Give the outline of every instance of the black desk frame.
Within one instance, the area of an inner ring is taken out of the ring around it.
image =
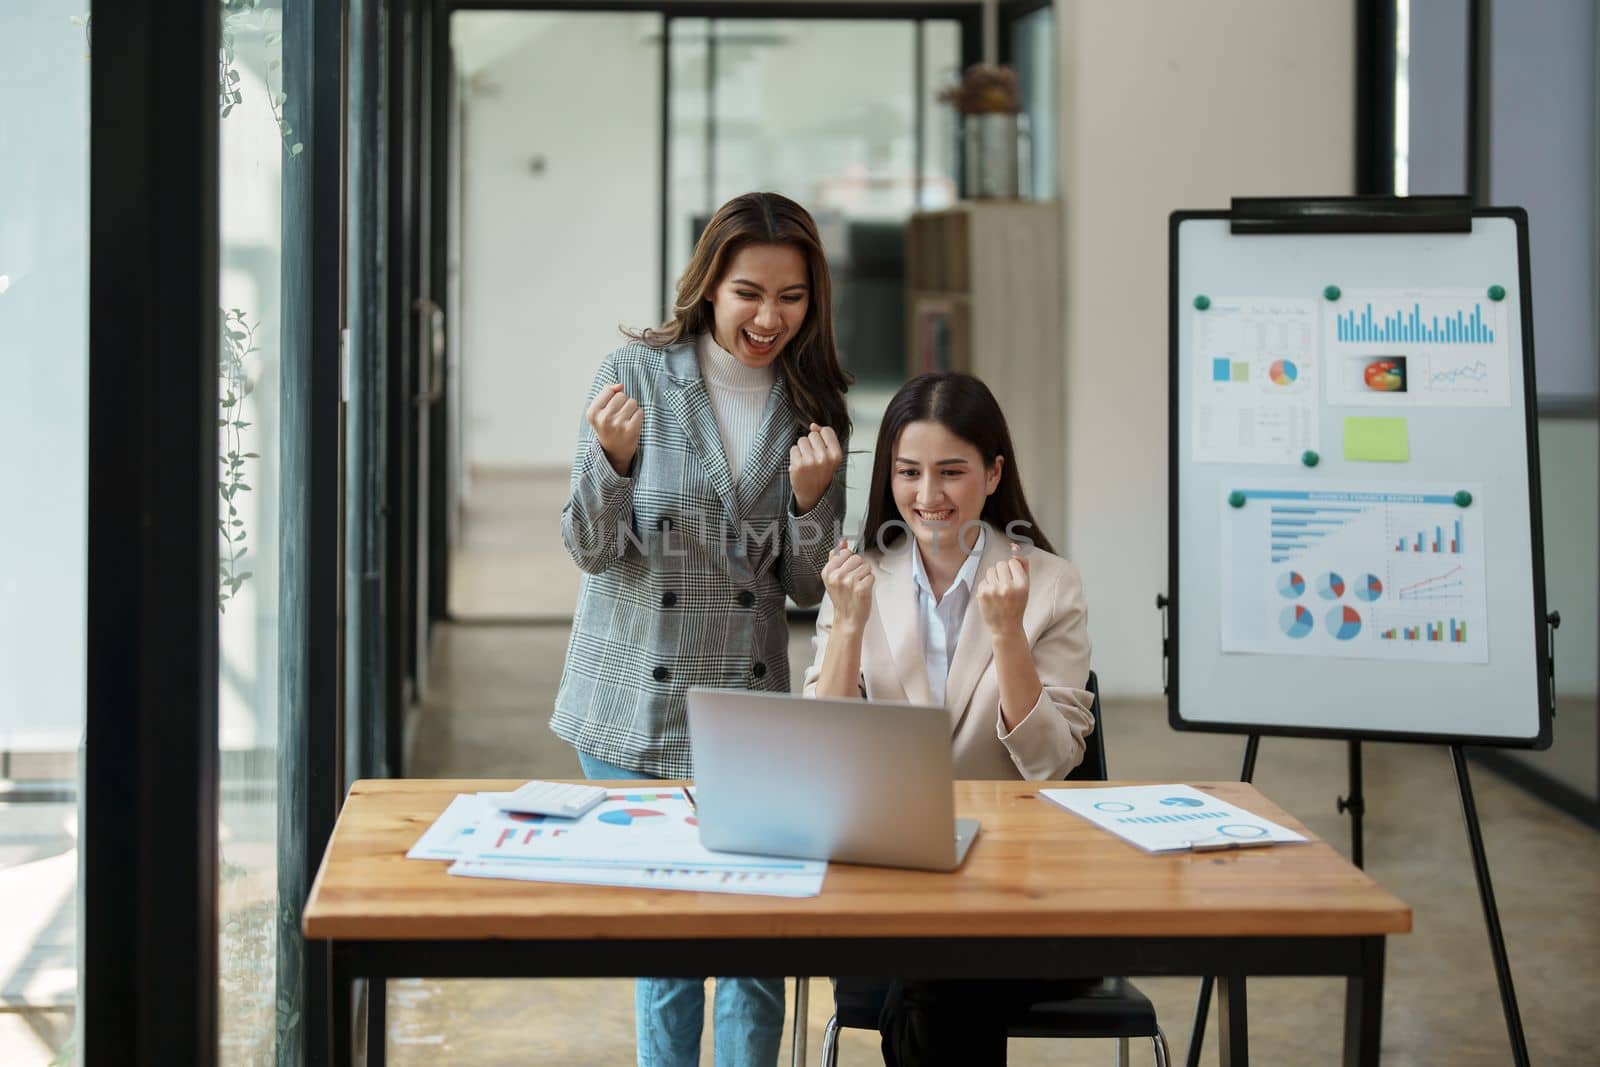
[[[909,978],[1017,978],[1017,959],[1060,961],[1059,968],[1030,967],[1033,977],[1073,978],[1115,974],[1133,977],[1218,975],[1221,1063],[1226,1067],[1244,1067],[1249,1063],[1246,976],[1331,976],[1347,978],[1343,1064],[1347,1067],[1378,1067],[1380,1047],[1385,935],[1260,937],[816,938],[552,940],[396,940],[332,941],[335,1064],[344,1067],[355,1062],[354,1004],[359,982],[367,992],[366,1041],[368,1067],[381,1067],[385,1060],[385,980],[400,977],[469,978],[602,978],[664,973],[662,963],[680,962],[682,975],[759,973],[820,974],[891,969]]]

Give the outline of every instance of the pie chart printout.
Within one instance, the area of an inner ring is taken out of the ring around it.
[[[1302,605],[1292,605],[1284,610],[1280,618],[1280,625],[1284,633],[1289,637],[1298,639],[1308,636],[1312,631],[1314,623],[1312,613]]]
[[[1329,632],[1338,640],[1345,641],[1353,639],[1361,632],[1362,624],[1361,616],[1354,608],[1344,605],[1335,607],[1328,612],[1326,621]]]

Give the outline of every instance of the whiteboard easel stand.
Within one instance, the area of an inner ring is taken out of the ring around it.
[[[1521,1067],[1527,1067],[1529,1060],[1482,835],[1463,745],[1450,745],[1450,749],[1472,855],[1475,875],[1515,1062]],[[1364,869],[1362,819],[1365,809],[1362,787],[1362,759],[1359,739],[1349,739],[1349,796],[1336,798],[1337,812],[1351,815],[1351,859],[1356,867]],[[1199,1067],[1215,979],[1209,976],[1202,978],[1185,1066]],[[1261,739],[1261,734],[1248,734],[1239,781],[1252,783]],[[1166,596],[1157,594],[1157,608],[1163,612],[1163,629],[1169,602]],[[1550,612],[1547,624],[1552,632],[1560,626],[1560,612]],[[1550,659],[1551,690],[1554,694],[1554,655]],[[1167,640],[1163,635],[1163,664],[1165,672]],[[1552,716],[1556,713],[1552,699]]]
[[[1368,198],[1235,198],[1229,215],[1235,233],[1314,234],[1360,232],[1416,233],[1471,232],[1472,204],[1469,197]],[[1455,774],[1512,1054],[1516,1067],[1529,1067],[1530,1062],[1464,749],[1464,742],[1448,743]],[[1352,816],[1352,862],[1362,869],[1364,804],[1360,738],[1348,737],[1349,795],[1335,799],[1338,812]],[[1215,977],[1203,977],[1186,1061],[1187,1067],[1199,1067]],[[1552,610],[1545,615],[1549,716],[1555,716],[1553,633],[1560,625],[1560,613]],[[1163,694],[1168,693],[1170,597],[1158,593],[1155,604],[1162,615]],[[1240,780],[1249,784],[1253,778],[1262,733],[1248,733]],[[1524,361],[1529,393],[1532,397],[1531,322],[1524,321]],[[1174,213],[1171,309],[1177,309],[1176,225],[1180,216],[1200,213]],[[1171,389],[1173,421],[1170,430],[1174,460],[1178,446],[1176,382]],[[1527,288],[1525,226],[1524,220],[1521,273],[1525,299]],[[1176,316],[1172,320],[1172,355],[1175,372],[1177,360]],[[1175,537],[1170,550],[1175,560],[1177,550]]]

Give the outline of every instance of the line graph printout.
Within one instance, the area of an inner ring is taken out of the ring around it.
[[[1510,402],[1510,364],[1506,302],[1490,300],[1483,289],[1345,290],[1337,301],[1324,305],[1322,334],[1326,368],[1327,398],[1330,404],[1411,407],[1434,406],[1507,406]]]
[[[1308,299],[1278,298],[1218,298],[1194,316],[1193,352],[1196,411],[1192,448],[1195,462],[1298,463],[1302,453],[1317,442],[1316,302]]]
[[[1240,490],[1246,503],[1239,508],[1221,499],[1221,643],[1223,652],[1468,663],[1488,663],[1483,502],[1480,485],[1382,486],[1353,484],[1310,490],[1301,485],[1258,485]],[[1471,506],[1458,506],[1455,493],[1462,488],[1471,492]]]

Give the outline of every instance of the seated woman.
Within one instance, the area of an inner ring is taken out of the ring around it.
[[[1055,555],[1026,504],[1004,416],[988,387],[971,375],[938,372],[910,380],[889,403],[878,435],[866,522],[855,553],[842,541],[821,573],[828,594],[818,615],[814,662],[804,675],[806,696],[857,697],[945,706],[950,713],[954,774],[963,779],[1059,780],[1083,759],[1085,737],[1093,728],[1088,679],[1090,650],[1080,578],[1074,565]],[[895,981],[880,1019],[885,1062],[889,1065],[1004,1064],[1007,1017],[1016,1006],[1063,995],[1073,983],[1038,982]],[[862,980],[840,979],[840,995]]]

